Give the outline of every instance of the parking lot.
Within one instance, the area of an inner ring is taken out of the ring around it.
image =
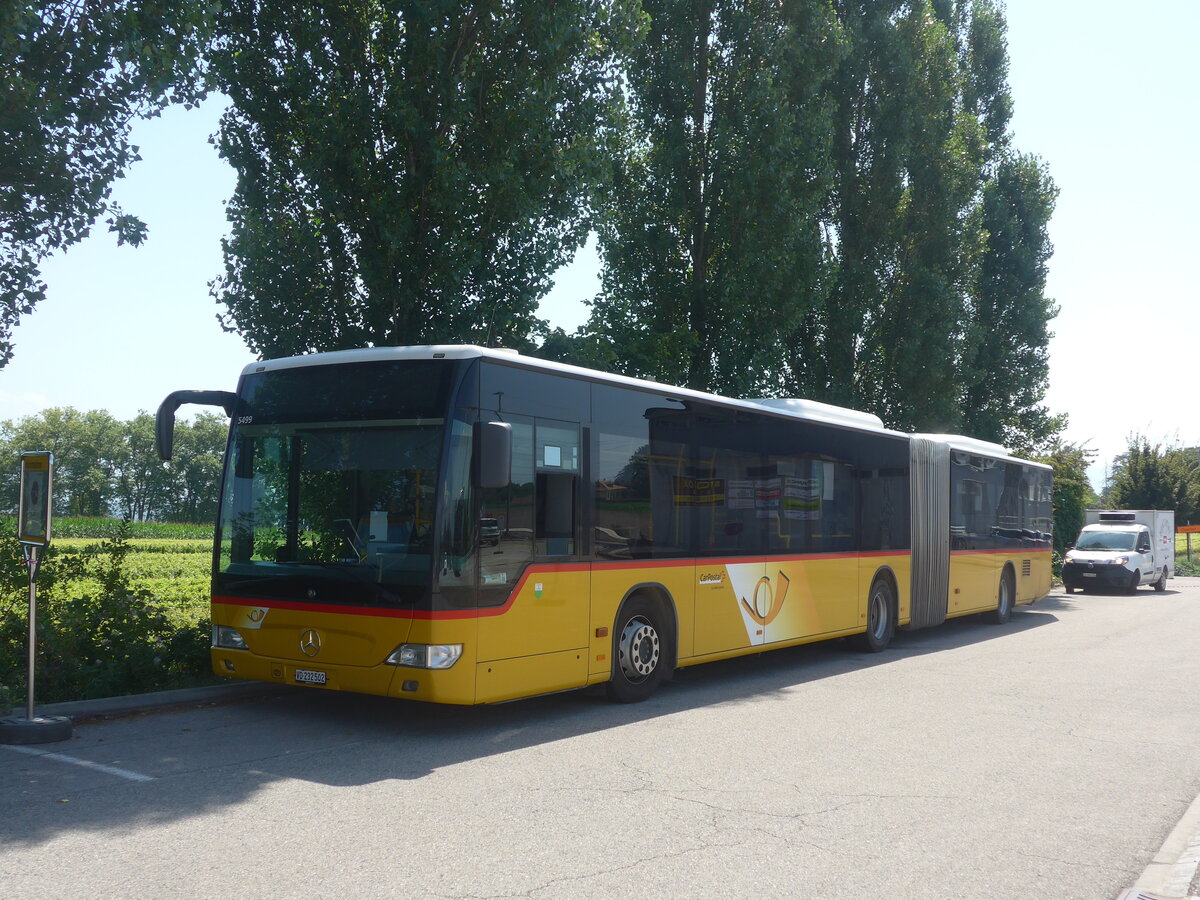
[[[70,742],[29,748],[0,747],[0,896],[186,896],[638,897],[719,896],[1112,898],[1139,879],[1200,790],[1200,579],[1175,579],[1166,593],[1053,595],[1002,626],[967,618],[930,630],[903,634],[881,655],[858,655],[836,641],[687,669],[646,704],[611,706],[597,690],[479,708],[435,707],[301,688],[241,700],[80,722]]]

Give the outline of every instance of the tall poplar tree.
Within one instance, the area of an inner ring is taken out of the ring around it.
[[[785,336],[788,364],[786,392],[852,407],[862,403],[858,383],[862,357],[875,342],[869,337],[886,297],[886,277],[896,266],[896,216],[903,188],[905,96],[910,58],[902,45],[894,21],[906,4],[901,0],[833,0],[834,32],[843,50],[830,68],[826,91],[832,112],[829,165],[832,176],[822,214],[826,256],[831,269],[825,302],[813,310]]]
[[[827,179],[828,108],[820,86],[838,50],[829,37],[833,24],[822,1],[808,0],[783,5],[763,0],[645,0],[650,32],[626,60],[627,103],[623,148],[599,219],[603,285],[588,331],[603,333],[619,350],[615,366],[626,373],[731,393],[776,392],[783,361],[781,339],[817,300],[822,267],[819,213]]]
[[[1056,191],[1043,166],[1012,149],[1008,125],[1011,114],[1003,13],[993,0],[917,0],[883,3],[833,0],[846,50],[829,85],[834,108],[833,180],[827,212],[828,251],[833,271],[828,303],[789,336],[789,391],[874,411],[890,426],[909,430],[960,431],[1026,449],[1043,443],[1063,423],[1045,409],[1049,324],[1057,309],[1043,296],[1050,248],[1046,230]]]
[[[634,0],[485,0],[381,0],[370,4],[228,0],[221,11],[213,70],[233,104],[221,125],[218,148],[239,174],[230,208],[231,236],[224,242],[225,270],[211,292],[228,309],[222,320],[255,350],[269,356],[364,346],[465,340],[523,347],[539,326],[534,313],[551,275],[587,237],[589,194],[605,160],[606,113],[618,89],[612,51],[635,35],[640,22]]]

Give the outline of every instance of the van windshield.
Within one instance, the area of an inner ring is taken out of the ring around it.
[[[1076,544],[1076,550],[1111,551],[1132,551],[1136,544],[1137,532],[1106,532],[1085,532],[1081,534]]]

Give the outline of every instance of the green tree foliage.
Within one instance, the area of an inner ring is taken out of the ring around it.
[[[982,219],[985,244],[972,298],[972,313],[966,334],[962,392],[963,428],[970,434],[1025,451],[1065,427],[1065,416],[1051,416],[1043,401],[1048,380],[1049,323],[1057,314],[1057,308],[1044,294],[1048,260],[1052,250],[1046,231],[1057,192],[1043,166],[1031,156],[1004,156],[984,188]]]
[[[838,50],[828,38],[834,25],[823,2],[808,0],[785,5],[755,0],[706,0],[694,3],[645,0],[651,30],[625,61],[628,87],[617,167],[603,203],[600,224],[603,291],[595,305],[593,320],[576,341],[586,344],[601,333],[620,351],[612,355],[615,367],[626,373],[731,393],[762,391],[780,374],[780,336],[804,315],[822,278],[819,212],[826,178],[829,111],[818,89]]]
[[[220,482],[229,426],[228,420],[222,415],[210,412],[200,412],[191,421],[177,423],[173,459],[167,465],[172,477],[170,481],[171,489],[160,518],[172,521],[209,524],[216,521]]]
[[[1143,435],[1130,435],[1126,452],[1115,460],[1113,476],[1104,501],[1113,509],[1148,509],[1175,510],[1176,525],[1191,524],[1200,508],[1200,473],[1196,449],[1171,448],[1152,443]]]
[[[961,107],[962,83],[953,27],[927,3],[885,3],[834,2],[847,49],[829,85],[834,109],[833,165],[836,176],[831,195],[829,251],[834,267],[830,298],[821,316],[805,326],[794,382],[799,391],[838,403],[871,409],[895,427],[940,429],[957,424],[953,385],[956,342],[962,328],[962,257],[970,248],[966,209],[977,183],[979,145],[976,122]]]
[[[100,517],[116,514],[135,521],[150,519],[189,522],[214,522],[228,425],[226,419],[214,413],[202,413],[193,420],[176,422],[176,456],[169,464],[159,461],[154,444],[152,416],[144,413],[125,423],[102,410],[80,412],[71,408],[53,408],[20,420],[0,422],[0,509],[15,510],[18,502],[19,458],[22,451],[49,450],[55,455],[54,496],[55,515]]]
[[[639,21],[633,0],[516,0],[469,3],[458,0],[384,0],[367,4],[227,0],[220,14],[213,72],[233,103],[221,126],[217,147],[239,174],[230,208],[231,236],[224,242],[225,274],[213,283],[213,295],[229,309],[222,320],[255,350],[270,356],[353,347],[463,340],[524,346],[540,325],[533,312],[553,273],[586,238],[589,193],[605,158],[605,113],[618,89],[612,51],[635,34]]]
[[[1033,159],[1014,155],[1007,132],[1010,113],[1003,16],[994,2],[942,2],[834,3],[847,49],[829,85],[835,107],[833,153],[835,180],[830,197],[829,252],[835,270],[828,305],[794,337],[793,377],[788,387],[802,394],[872,410],[894,427],[917,430],[957,430],[1027,449],[1044,441],[1060,424],[1039,405],[1046,388],[1047,323],[1056,311],[1042,295],[1050,249],[1045,230],[1056,191]]]
[[[10,0],[0,5],[0,368],[12,358],[11,331],[45,296],[38,272],[45,257],[80,241],[102,216],[120,243],[138,244],[146,237],[146,226],[110,201],[111,183],[139,158],[128,132],[135,118],[157,114],[168,102],[194,102],[199,96],[196,74],[210,24],[205,5],[171,0]]]
[[[1046,450],[1034,458],[1053,467],[1054,549],[1060,556],[1069,545],[1073,544],[1084,523],[1086,509],[1095,508],[1098,499],[1085,473],[1094,456],[1094,451],[1081,446],[1054,439]]]
[[[1042,164],[1011,147],[1004,17],[993,0],[817,0],[780,5],[749,0],[708,0],[690,4],[646,2],[651,31],[626,62],[628,98],[617,169],[600,211],[603,283],[590,323],[575,336],[560,335],[546,347],[553,358],[608,362],[621,371],[733,394],[788,393],[875,411],[891,426],[912,430],[961,430],[1029,452],[1062,426],[1044,407],[1048,324],[1057,310],[1043,295],[1050,248],[1045,229],[1057,194]]]
[[[10,509],[16,509],[20,454],[25,451],[48,450],[54,455],[54,497],[56,514],[83,516],[107,516],[115,499],[115,483],[121,458],[124,454],[124,435],[121,423],[104,410],[80,411],[68,407],[47,409],[36,416],[27,417],[15,423],[10,421],[0,423],[0,445],[3,449],[3,469],[8,480],[5,505]]]

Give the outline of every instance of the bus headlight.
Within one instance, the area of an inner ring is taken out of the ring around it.
[[[248,649],[245,640],[236,629],[230,627],[213,625],[212,630],[212,646],[217,648],[236,649],[243,650]]]
[[[461,656],[463,647],[461,644],[441,645],[403,644],[389,655],[385,661],[386,664],[415,668],[434,669],[447,669],[453,666]]]

